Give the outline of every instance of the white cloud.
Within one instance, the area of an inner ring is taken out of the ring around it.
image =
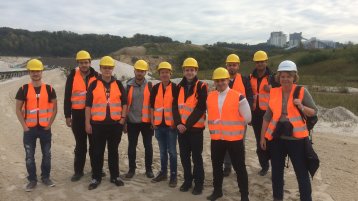
[[[83,1],[57,0],[17,0],[15,1],[4,1],[0,3],[0,12],[2,16],[0,20],[0,26],[4,26],[34,30],[47,30],[51,31],[66,30],[81,33],[108,33],[123,36],[131,36],[138,33],[169,36],[176,40],[184,41],[188,39],[197,44],[213,43],[219,41],[247,43],[253,44],[266,41],[271,31],[282,31],[286,33],[302,32],[306,38],[315,37],[343,42],[350,41],[358,42],[358,26],[356,22],[358,14],[355,9],[358,8],[358,2],[354,0],[310,0],[269,1],[259,0],[254,1],[244,0],[239,1],[231,0],[216,1],[212,0],[181,1],[135,0],[110,0],[106,1],[92,0]]]

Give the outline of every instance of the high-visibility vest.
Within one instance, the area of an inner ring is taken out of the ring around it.
[[[244,86],[241,74],[237,73],[237,74],[234,81],[232,88],[234,90],[238,92],[246,97],[246,95],[245,86]]]
[[[144,89],[144,96],[142,110],[142,122],[149,123],[151,122],[150,113],[150,92],[149,85],[147,82]],[[131,86],[129,87],[128,96],[128,113],[129,111],[132,103],[133,95],[133,86]]]
[[[97,80],[97,84],[95,89],[93,91],[93,99],[91,111],[91,119],[94,121],[101,121],[105,120],[106,116],[106,113],[107,105],[109,105],[110,115],[111,119],[115,121],[117,121],[121,119],[122,110],[121,97],[121,92],[118,86],[117,81],[113,81],[110,85],[110,91],[108,100],[107,101],[106,93],[106,89],[103,84],[101,80]]]
[[[185,102],[185,96],[184,87],[180,87],[178,99],[178,105],[179,113],[181,117],[181,121],[184,125],[186,123],[187,119],[194,110],[198,102],[197,95],[197,89],[199,81],[198,80],[195,84],[193,91],[193,94],[187,98]],[[205,122],[206,116],[204,113],[201,118],[193,125],[193,127],[198,128],[205,128]],[[201,87],[202,87],[206,84],[202,83]]]
[[[174,122],[172,110],[172,104],[173,100],[172,91],[172,83],[171,83],[167,86],[163,97],[163,88],[162,83],[160,83],[158,89],[158,91],[155,98],[154,111],[154,124],[156,125],[160,125],[162,121],[163,113],[164,111],[164,116],[165,124],[168,126],[173,126]]]
[[[47,127],[53,114],[53,103],[49,102],[49,95],[46,89],[46,84],[41,84],[40,94],[36,94],[35,88],[34,87],[32,83],[28,83],[28,89],[25,103],[23,107],[23,111],[25,122],[28,127],[34,127],[38,125],[42,126],[43,127]],[[52,91],[52,86],[51,89]]]
[[[235,141],[242,140],[244,135],[245,129],[245,121],[243,117],[239,112],[240,98],[240,94],[234,90],[229,89],[223,104],[222,109],[221,115],[220,116],[218,101],[219,91],[213,91],[209,93],[207,101],[208,120],[208,124],[210,135],[212,140],[216,140]]]
[[[309,134],[306,124],[303,120],[297,108],[293,103],[293,93],[296,86],[294,83],[287,104],[287,117],[290,123],[292,124],[293,128],[293,137],[296,138],[304,138],[308,136]],[[270,92],[270,97],[269,106],[273,114],[272,118],[265,133],[265,137],[269,140],[273,139],[272,135],[281,116],[282,110],[282,87],[278,87],[280,88],[272,88]],[[302,87],[299,94],[299,99],[302,101],[304,94],[304,88]]]
[[[265,85],[269,85],[268,79],[270,78],[267,76],[265,76],[262,80],[260,84],[260,86],[257,86],[258,79],[251,75],[250,76],[250,82],[251,84],[254,97],[253,98],[253,110],[255,110],[257,106],[256,104],[258,103],[261,110],[267,110],[270,96],[270,92],[265,91],[264,88]],[[258,98],[258,102],[257,100]]]
[[[85,107],[86,95],[88,86],[95,80],[96,80],[95,76],[89,78],[87,86],[86,85],[80,72],[79,68],[77,68],[75,72],[74,79],[73,77],[72,91],[71,95],[72,109],[84,109]]]

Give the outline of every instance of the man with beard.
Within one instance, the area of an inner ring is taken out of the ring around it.
[[[83,171],[86,159],[87,147],[87,137],[89,142],[89,153],[91,164],[91,168],[93,168],[93,157],[92,136],[87,134],[85,130],[85,105],[86,95],[88,87],[96,78],[98,74],[91,66],[91,55],[86,51],[82,50],[77,53],[76,58],[77,63],[78,67],[72,70],[70,74],[67,78],[65,89],[64,104],[64,112],[66,120],[66,125],[72,128],[76,143],[74,152],[75,156],[74,161],[74,174],[70,180],[74,182],[80,180],[83,175],[84,175]]]

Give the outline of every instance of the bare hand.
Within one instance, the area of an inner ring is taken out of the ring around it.
[[[26,125],[24,128],[23,126],[23,131],[26,132],[30,130]]]
[[[300,99],[294,99],[293,101],[294,105],[299,106],[297,107],[302,108],[303,107],[302,103]]]
[[[180,131],[178,132],[182,134],[185,133],[186,129],[186,128],[183,124],[179,124],[177,127],[177,129]]]
[[[120,124],[123,125],[125,124],[125,118],[121,118],[119,121]]]
[[[262,138],[260,142],[261,148],[262,150],[266,150],[267,148],[266,139],[264,138]]]
[[[87,123],[86,122],[85,129],[87,134],[92,134],[92,128],[91,124]]]
[[[44,130],[50,130],[51,128],[50,124],[49,126],[45,127]]]
[[[123,128],[123,133],[127,133],[128,132],[127,128],[127,124],[125,124]]]
[[[153,124],[152,123],[152,128],[153,130],[157,129],[157,126]]]
[[[72,127],[72,119],[70,118],[66,118],[66,124],[68,127]]]

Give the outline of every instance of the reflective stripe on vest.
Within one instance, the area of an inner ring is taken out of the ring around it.
[[[165,124],[168,126],[172,126],[174,125],[174,121],[172,111],[172,103],[173,99],[172,92],[172,83],[171,83],[167,86],[163,96],[163,87],[161,82],[159,85],[157,94],[156,94],[153,114],[154,118],[154,124],[156,125],[160,125],[162,121],[163,113],[164,111]]]
[[[233,141],[242,140],[244,135],[245,129],[245,122],[243,116],[239,112],[240,99],[240,95],[236,90],[230,89],[227,94],[222,107],[222,112],[220,116],[218,102],[219,91],[213,91],[209,93],[207,101],[208,115],[208,123],[210,135],[212,140],[218,140]]]
[[[252,89],[253,95],[253,110],[255,110],[257,106],[257,102],[259,104],[259,108],[264,111],[268,109],[269,104],[268,104],[270,96],[270,93],[265,91],[264,88],[265,85],[269,85],[268,78],[269,80],[268,76],[265,76],[262,80],[260,84],[260,86],[257,86],[258,79],[250,75],[250,81]],[[257,100],[258,98],[258,102]]]
[[[102,82],[103,81],[97,80],[97,84],[95,89],[93,91],[93,100],[91,110],[91,119],[94,121],[104,121],[106,117],[107,105],[109,106],[111,120],[117,121],[121,119],[122,109],[121,98],[121,94],[120,90],[116,81],[113,81],[110,85],[110,90],[109,99],[107,100],[106,94],[106,90]]]
[[[77,66],[73,80],[71,97],[72,107],[72,109],[83,109],[85,108],[85,104],[87,89],[90,84],[96,79],[94,76],[89,78],[88,83],[87,87],[81,75],[79,68]]]
[[[245,86],[244,86],[241,74],[237,73],[237,74],[234,81],[232,88],[234,90],[238,92],[246,97],[246,95]]]
[[[181,122],[184,124],[186,124],[187,119],[194,110],[198,102],[197,97],[197,87],[199,82],[198,80],[195,84],[193,91],[193,94],[189,97],[187,97],[186,101],[184,101],[185,97],[184,87],[180,87],[178,99],[178,107],[179,113],[181,117]],[[193,126],[193,127],[198,128],[205,128],[205,122],[206,116],[204,113],[200,118]],[[206,84],[202,83],[201,87],[202,87]]]
[[[26,125],[29,127],[34,127],[38,125],[42,126],[43,127],[47,127],[53,114],[53,105],[49,100],[49,94],[48,94],[46,89],[46,85],[44,84],[41,85],[40,94],[36,94],[36,92],[31,82],[28,85],[28,90],[26,98],[26,102],[24,105],[23,109],[23,113],[25,120]]]
[[[141,116],[142,122],[150,123],[151,122],[150,113],[150,92],[148,83],[147,83],[144,89],[144,96],[142,108],[142,118]],[[132,103],[133,93],[133,86],[130,86],[128,94],[128,113],[129,111]]]
[[[297,85],[293,85],[287,104],[287,117],[290,123],[292,124],[293,128],[293,137],[298,138],[304,138],[308,136],[309,134],[306,125],[301,116],[297,108],[293,103],[293,93],[296,86]],[[269,140],[273,139],[272,135],[281,116],[282,110],[282,87],[278,87],[280,88],[272,88],[270,93],[270,97],[269,106],[273,114],[272,118],[265,133],[265,137]],[[299,99],[302,101],[304,94],[304,88],[302,87],[299,95]]]

